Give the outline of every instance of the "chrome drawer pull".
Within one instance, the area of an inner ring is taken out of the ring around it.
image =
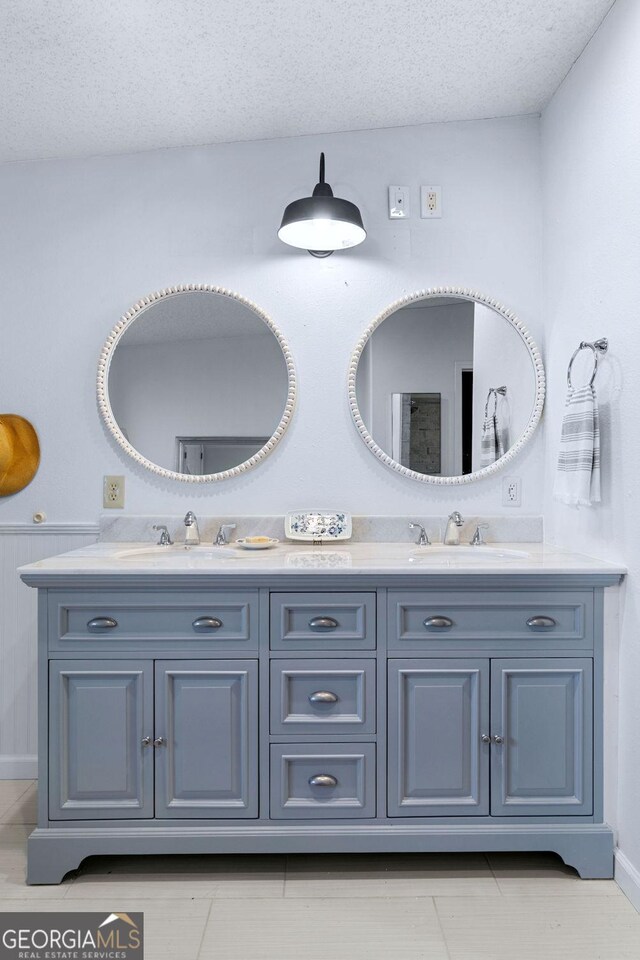
[[[308,698],[310,703],[315,704],[323,704],[336,703],[339,698],[335,693],[328,691],[317,691],[310,694]]]
[[[481,742],[487,744],[491,743],[491,736],[490,736],[486,734],[481,734]]]
[[[320,616],[312,618],[309,622],[309,627],[312,629],[336,629],[339,625],[338,621],[329,616]]]
[[[195,630],[206,629],[218,629],[223,626],[223,622],[218,617],[204,616],[194,620],[192,625]]]
[[[424,620],[424,624],[425,628],[436,628],[440,629],[445,628],[449,628],[453,626],[453,622],[449,617],[443,616],[433,616]]]
[[[118,621],[111,617],[96,617],[87,622],[87,627],[90,629],[110,629],[118,627]]]
[[[336,787],[338,783],[337,778],[331,775],[325,774],[318,774],[310,778],[308,782],[310,786],[315,787],[315,786],[326,787]]]
[[[149,736],[144,736],[141,741],[141,745],[144,747],[151,745],[152,741],[151,737]]]
[[[493,742],[498,745],[500,745],[504,743],[504,739],[502,736],[498,735],[494,735],[493,738]]]
[[[166,745],[166,741],[165,738],[161,737],[157,737],[153,742],[154,747],[161,747]]]
[[[527,620],[527,626],[531,629],[538,629],[551,628],[557,625],[556,621],[553,617],[539,615],[541,616],[533,616]]]

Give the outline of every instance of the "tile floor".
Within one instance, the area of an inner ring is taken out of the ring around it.
[[[147,960],[368,960],[640,960],[640,917],[613,881],[582,881],[554,855],[415,855],[200,857],[124,857],[90,858],[60,886],[28,887],[24,884],[25,842],[35,820],[36,785],[28,781],[0,781],[0,911],[57,910],[144,911]]]

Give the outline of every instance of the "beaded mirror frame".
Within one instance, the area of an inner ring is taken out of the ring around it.
[[[546,390],[544,367],[539,350],[527,328],[510,309],[493,298],[467,288],[447,286],[428,288],[406,295],[392,303],[377,315],[361,336],[351,357],[348,376],[348,401],[352,417],[359,434],[373,454],[394,471],[406,477],[420,482],[441,485],[462,485],[491,476],[502,469],[517,456],[533,435],[542,415]],[[524,431],[504,455],[488,466],[464,475],[446,476],[423,474],[404,466],[390,456],[377,444],[365,425],[358,406],[356,391],[357,368],[364,349],[371,336],[384,320],[403,307],[415,302],[444,296],[455,297],[490,307],[499,314],[516,330],[528,351],[533,367],[535,379],[535,398],[532,412]]]
[[[122,316],[105,341],[99,358],[97,376],[97,399],[99,412],[110,434],[117,443],[135,462],[163,478],[172,479],[187,483],[211,483],[240,476],[266,459],[273,451],[283,436],[292,418],[296,400],[297,384],[293,360],[287,342],[271,318],[252,301],[233,291],[219,286],[192,283],[172,286],[150,294],[138,301]],[[217,473],[198,475],[187,475],[159,466],[142,455],[124,436],[115,418],[109,397],[108,382],[110,365],[116,348],[124,334],[136,320],[153,304],[168,298],[191,292],[206,292],[228,297],[244,305],[263,321],[277,340],[285,361],[288,381],[286,402],[281,419],[269,440],[252,456],[237,466]]]

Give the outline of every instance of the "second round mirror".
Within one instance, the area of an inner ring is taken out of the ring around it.
[[[355,422],[368,445],[386,464],[412,478],[435,483],[464,483],[498,469],[525,443],[538,422],[544,397],[544,375],[538,350],[521,322],[493,299],[452,288],[419,292],[390,306],[372,323],[353,355],[350,378],[350,403]]]

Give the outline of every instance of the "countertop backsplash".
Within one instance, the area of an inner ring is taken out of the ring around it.
[[[412,516],[353,516],[353,534],[350,542],[410,542],[416,540],[416,531],[409,528],[409,521],[416,521],[422,524],[433,542],[442,542],[447,516]],[[461,543],[470,540],[478,523],[489,524],[483,532],[487,543],[534,543],[543,541],[543,520],[541,516],[498,517],[484,516],[465,516],[460,535]],[[101,515],[99,540],[110,542],[155,542],[157,535],[152,524],[165,523],[173,539],[179,542],[184,536],[184,516],[124,516],[116,517]],[[211,542],[221,524],[237,524],[230,539],[255,535],[262,535],[284,539],[284,516],[197,516],[201,542]]]

